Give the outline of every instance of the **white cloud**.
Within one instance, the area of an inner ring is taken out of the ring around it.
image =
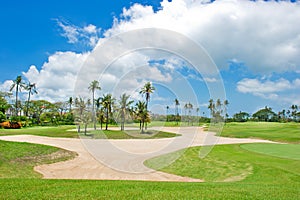
[[[287,92],[291,91],[295,91],[299,90],[300,86],[300,79],[296,79],[293,81],[289,81],[285,79],[282,78],[276,81],[266,80],[262,80],[245,78],[237,83],[237,90],[242,93],[247,93],[267,99],[279,101],[282,101],[290,103],[295,102],[295,101],[295,99],[291,96],[300,96],[299,91],[291,94],[290,93],[286,94]],[[299,102],[299,100],[296,101],[297,102]]]
[[[241,60],[255,72],[263,73],[266,72],[300,71],[300,61],[297,56],[300,55],[300,27],[298,23],[300,20],[300,3],[281,2],[271,1],[267,2],[261,1],[239,1],[233,0],[221,1],[217,1],[210,3],[200,0],[175,0],[171,2],[164,0],[161,4],[161,10],[154,12],[151,7],[134,4],[130,9],[124,9],[121,19],[115,21],[113,28],[106,31],[105,36],[114,35],[125,31],[143,28],[153,27],[173,30],[187,35],[204,47],[212,57],[219,67],[225,67],[228,60],[235,59]]]
[[[59,101],[66,100],[68,97],[73,96],[75,81],[79,70],[89,54],[90,53],[82,54],[78,54],[71,52],[57,52],[48,58],[48,61],[43,64],[41,70],[38,70],[36,66],[31,66],[27,72],[23,72],[23,76],[32,83],[36,83],[38,94],[33,97],[39,99],[45,99],[51,101]]]
[[[62,30],[61,36],[65,37],[68,39],[68,43],[74,44],[77,43],[81,43],[88,46],[93,47],[95,47],[99,39],[99,34],[101,29],[96,27],[95,25],[90,24],[86,26],[82,27],[76,26],[67,22],[56,19],[57,23],[57,24]]]

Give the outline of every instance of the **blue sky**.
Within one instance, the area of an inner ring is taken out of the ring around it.
[[[74,94],[74,81],[81,67],[91,56],[95,50],[97,42],[103,42],[115,35],[129,31],[144,28],[161,28],[178,32],[198,43],[217,66],[225,87],[226,97],[230,103],[228,111],[230,115],[240,111],[252,112],[267,105],[277,111],[288,108],[292,104],[300,104],[300,25],[300,2],[278,1],[216,1],[209,3],[204,0],[189,0],[117,1],[91,1],[52,0],[50,1],[1,1],[0,6],[0,66],[2,70],[0,78],[0,90],[7,90],[13,79],[18,75],[22,74],[25,79],[37,83],[39,94],[32,97],[38,99],[46,99],[52,101],[63,101]],[[156,92],[153,96],[151,104],[156,111],[162,113],[167,105],[171,107],[170,112],[174,112],[173,98],[181,96],[181,106],[190,101],[203,112],[207,113],[207,102],[211,97],[206,85],[220,81],[213,78],[205,78],[183,60],[173,55],[169,55],[157,52],[138,52],[122,57],[107,72],[100,81],[103,88],[99,95],[108,92],[117,83],[124,83],[127,88],[120,87],[121,89],[132,93],[133,99],[139,99],[136,89],[146,81],[152,81],[157,88]],[[178,88],[186,83],[190,84],[198,100],[194,100],[183,87],[180,92],[169,89],[178,83]],[[127,68],[132,73],[130,77],[119,72]],[[139,70],[143,70],[147,72],[146,76],[140,75]],[[159,37],[154,39],[159,42]]]

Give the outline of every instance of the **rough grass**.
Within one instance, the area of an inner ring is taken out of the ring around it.
[[[243,123],[229,123],[225,124],[222,131],[221,136],[227,137],[242,138],[259,138],[278,142],[293,143],[300,144],[300,123],[286,123],[266,122],[247,122]]]
[[[170,199],[196,199],[194,200],[205,199],[260,199],[272,200],[281,199],[299,199],[300,192],[299,189],[299,184],[282,185],[281,183],[267,184],[243,183],[186,183],[154,182],[130,181],[105,181],[71,180],[50,180],[28,179],[0,179],[0,199],[86,199],[143,199],[147,200],[152,199],[157,199],[161,200]]]
[[[41,177],[41,175],[34,171],[33,172],[33,167],[39,165],[52,163],[66,160],[75,157],[76,153],[71,152],[61,149],[53,147],[43,145],[39,145],[26,143],[20,143],[1,141],[0,139],[0,178],[34,178]]]
[[[35,127],[31,127],[19,129],[0,129],[0,136],[7,135],[34,135],[41,136],[54,137],[73,138],[78,138],[78,135],[76,131],[71,131],[69,130],[74,129],[77,127],[70,125],[65,125],[65,126],[43,127],[39,126]]]
[[[83,137],[98,139],[152,139],[167,138],[179,136],[178,134],[160,131],[152,130],[145,131],[144,133],[141,133],[140,130],[127,130],[123,131],[117,130],[98,130],[94,131],[90,131],[87,135],[88,136],[83,135],[80,137],[85,138]]]

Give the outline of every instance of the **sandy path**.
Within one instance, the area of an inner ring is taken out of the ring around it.
[[[55,179],[90,179],[113,180],[136,180],[159,181],[174,181],[201,182],[201,180],[178,176],[161,172],[155,171],[146,167],[143,162],[149,158],[193,146],[200,146],[216,144],[250,143],[257,142],[270,142],[270,141],[254,139],[241,139],[217,137],[212,133],[203,132],[201,128],[191,127],[178,128],[168,127],[164,127],[163,130],[182,134],[182,136],[173,138],[157,139],[103,140],[84,139],[56,138],[26,135],[12,136],[1,136],[0,140],[23,142],[42,144],[53,146],[76,152],[78,155],[75,159],[63,162],[56,163],[48,165],[35,166],[35,170],[42,174],[44,178]],[[207,151],[200,152],[204,157],[210,150],[208,147]],[[170,159],[169,163],[174,161]]]

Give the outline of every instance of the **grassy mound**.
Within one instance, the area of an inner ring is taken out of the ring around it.
[[[53,147],[42,145],[33,144],[25,143],[20,143],[1,141],[0,139],[0,178],[34,178],[41,177],[41,175],[34,171],[32,167],[39,165],[52,163],[67,160],[72,158],[76,156],[76,154],[65,150]]]

